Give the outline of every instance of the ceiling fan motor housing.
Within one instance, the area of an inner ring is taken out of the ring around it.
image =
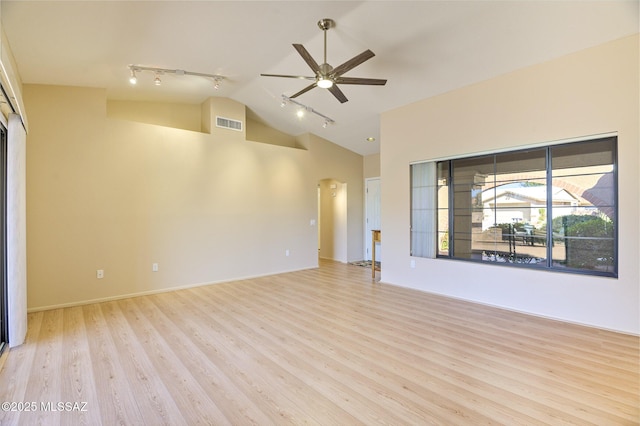
[[[333,68],[330,64],[324,63],[319,66],[320,74],[323,76],[328,77],[330,72],[334,69]]]
[[[325,31],[335,26],[335,21],[329,18],[325,18],[320,20],[317,24],[320,29],[324,31]]]

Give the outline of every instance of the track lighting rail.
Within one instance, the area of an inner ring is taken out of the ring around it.
[[[160,80],[159,76],[164,74],[187,75],[197,76],[212,79],[214,82],[216,90],[225,78],[224,76],[216,74],[211,74],[195,72],[178,69],[172,69],[152,67],[132,64],[128,66],[131,74],[130,81],[133,85],[137,83],[137,77],[136,73],[145,72],[145,71],[154,73],[155,77],[154,81],[156,85],[160,85]]]
[[[282,102],[281,106],[283,107],[287,105],[287,103],[291,103],[296,105],[306,111],[316,115],[324,119],[323,127],[327,128],[326,127],[331,124],[335,124],[335,120],[317,111],[311,107],[306,105],[287,96],[283,94],[282,97]]]

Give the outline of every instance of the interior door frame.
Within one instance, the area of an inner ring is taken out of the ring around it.
[[[380,177],[374,177],[370,178],[365,178],[365,205],[364,211],[365,215],[364,220],[364,260],[366,261],[371,260],[371,251],[372,237],[371,230],[376,228],[372,227],[373,225],[369,221],[371,214],[369,210],[369,183],[373,181],[378,181],[378,189],[379,187]],[[376,256],[380,261],[380,250],[376,250]],[[377,229],[379,229],[379,222],[380,218],[378,214],[378,224]],[[377,211],[380,211],[379,207]]]

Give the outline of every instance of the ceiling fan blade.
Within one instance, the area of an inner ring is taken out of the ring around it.
[[[343,84],[366,85],[385,85],[387,81],[386,79],[376,79],[366,78],[344,77],[339,77],[335,79],[335,83]]]
[[[338,87],[335,83],[334,85],[327,89],[336,97],[340,103],[344,103],[348,101],[348,100],[344,94]]]
[[[305,61],[315,73],[321,72],[320,71],[320,67],[310,54],[303,45],[299,44],[293,44],[294,49],[295,48]]]
[[[314,83],[308,86],[291,96],[288,98],[295,98],[299,96],[316,87],[316,83]]]
[[[375,56],[375,54],[371,50],[367,50],[349,60],[333,69],[331,73],[334,77],[338,77],[343,74],[352,69],[358,65]]]
[[[316,77],[302,76],[289,75],[273,74],[260,74],[260,76],[274,77],[291,78],[301,79],[308,80],[316,80]]]

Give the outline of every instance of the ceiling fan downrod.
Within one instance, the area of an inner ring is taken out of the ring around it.
[[[325,18],[321,20],[317,22],[317,24],[320,29],[323,30],[324,36],[324,59],[323,63],[327,65],[327,30],[335,26],[335,22],[331,19],[329,18]]]

